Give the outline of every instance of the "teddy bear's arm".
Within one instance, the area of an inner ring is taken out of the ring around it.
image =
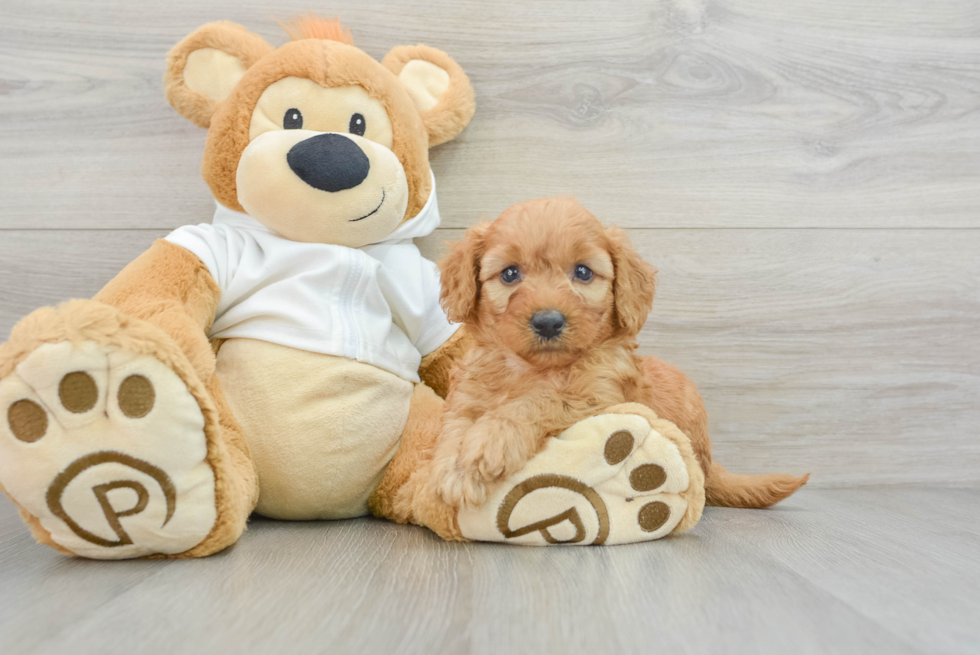
[[[456,364],[471,348],[473,344],[473,340],[466,330],[466,326],[461,326],[452,337],[433,352],[423,357],[419,370],[420,379],[441,397],[445,398],[448,391],[452,372]]]
[[[206,333],[213,321],[221,290],[200,258],[183,248],[160,238],[149,249],[128,265],[92,299],[114,307],[129,316],[147,321],[160,328],[176,341],[202,380],[209,380],[214,369],[214,358]]]

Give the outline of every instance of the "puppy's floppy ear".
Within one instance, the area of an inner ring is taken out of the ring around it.
[[[615,226],[609,226],[606,231],[610,244],[610,252],[615,270],[615,278],[613,284],[615,308],[619,325],[631,335],[635,335],[639,333],[652,307],[656,283],[656,269],[641,258],[631,245],[625,231]]]
[[[469,122],[475,111],[474,92],[468,78],[460,66],[447,54],[434,48],[419,44],[414,46],[397,46],[384,57],[382,64],[397,76],[404,85],[418,110],[429,136],[429,146],[433,147],[450,140],[459,134]]]
[[[249,67],[274,49],[265,40],[234,23],[222,21],[204,25],[186,37],[171,50],[167,58],[167,69],[165,75],[165,93],[169,103],[176,109],[178,113],[200,127],[208,128],[215,109],[229,95]]]
[[[460,323],[465,321],[475,312],[479,287],[480,260],[484,253],[489,222],[481,222],[469,228],[461,240],[453,244],[450,250],[439,262],[441,274],[441,289],[440,301],[450,321]]]

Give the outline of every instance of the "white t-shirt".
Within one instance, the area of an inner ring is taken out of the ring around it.
[[[431,194],[421,211],[380,242],[358,248],[292,241],[265,227],[251,217],[218,204],[212,223],[180,227],[165,238],[201,258],[222,291],[209,338],[251,338],[318,353],[347,357],[377,366],[416,383],[421,359],[451,338],[458,326],[449,322],[439,303],[440,288],[438,267],[423,257],[411,239],[430,234],[440,223],[434,180]]]

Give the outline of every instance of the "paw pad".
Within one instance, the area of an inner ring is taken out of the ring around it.
[[[118,404],[122,412],[130,418],[141,418],[147,415],[153,407],[155,400],[155,390],[149,380],[143,375],[129,375],[120,385],[117,395]]]
[[[478,540],[535,545],[558,544],[610,544],[646,541],[666,536],[679,526],[693,503],[698,514],[703,503],[703,485],[694,485],[688,469],[700,470],[691,452],[684,456],[673,439],[687,439],[674,425],[659,421],[663,430],[671,429],[671,439],[656,430],[645,417],[633,414],[603,414],[581,421],[554,439],[517,474],[492,495],[483,507],[460,509],[456,519],[464,536]]]
[[[8,410],[7,417],[9,426],[14,436],[23,442],[32,443],[43,437],[47,430],[48,422],[47,414],[39,404],[29,399],[22,399],[12,403]]]
[[[67,374],[60,380],[58,394],[62,405],[69,411],[77,414],[84,413],[92,409],[98,400],[99,392],[95,380],[88,373],[81,371],[76,371]]]
[[[664,469],[660,465],[650,463],[641,465],[632,470],[629,476],[630,485],[635,491],[646,492],[652,491],[663,485],[667,479],[667,475]]]
[[[664,525],[670,517],[671,512],[669,506],[665,503],[658,501],[654,501],[643,506],[638,513],[637,520],[639,525],[644,532],[651,532],[655,531]]]
[[[99,388],[93,377],[84,371],[75,371],[65,375],[58,384],[58,397],[63,408],[74,414],[83,414],[94,408],[99,399]],[[46,434],[48,426],[47,412],[38,403],[28,399],[19,399],[8,407],[7,419],[11,432],[20,440],[29,443],[39,440]],[[118,405],[123,414],[130,418],[143,418],[153,409],[156,395],[153,385],[144,375],[134,374],[125,378],[120,385],[117,394]]]
[[[615,465],[621,463],[632,453],[635,439],[632,434],[627,430],[619,430],[611,435],[606,442],[604,449],[604,458],[609,465]]]
[[[189,550],[207,537],[216,519],[214,473],[207,461],[204,413],[185,383],[173,370],[152,356],[136,354],[86,341],[79,345],[65,342],[41,345],[0,382],[0,412],[6,411],[5,424],[0,413],[0,484],[20,506],[39,521],[54,542],[76,554],[89,557],[117,559],[157,553],[174,554]]]

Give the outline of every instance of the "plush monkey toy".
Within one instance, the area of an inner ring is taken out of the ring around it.
[[[463,515],[411,488],[427,461],[440,424],[448,373],[468,342],[440,309],[438,271],[411,242],[438,227],[439,215],[427,150],[460,134],[474,113],[473,89],[462,69],[447,54],[423,45],[395,47],[380,63],[355,47],[340,23],[310,17],[291,26],[293,40],[277,48],[237,25],[223,22],[201,26],[170,51],[166,75],[166,96],[180,115],[208,130],[202,172],[218,204],[212,223],[179,228],[131,263],[93,298],[37,310],[19,323],[0,350],[0,482],[39,541],[67,554],[107,559],[148,556],[199,557],[219,551],[238,540],[252,511],[280,519],[342,519],[369,513],[428,526],[446,539],[470,538],[528,543],[598,543],[656,538],[694,524],[704,503],[703,480],[695,463],[683,500],[671,520],[644,534],[636,529],[636,507],[622,507],[627,532],[616,533],[617,509],[602,499],[625,492],[535,485],[538,468],[553,479],[611,480],[656,432],[656,416],[610,415],[572,429],[564,451],[540,454],[532,468],[501,488],[507,502]],[[601,460],[609,435],[633,434],[614,464]],[[658,448],[687,438],[662,421]],[[671,450],[675,467],[695,462],[688,447],[684,459]]]

